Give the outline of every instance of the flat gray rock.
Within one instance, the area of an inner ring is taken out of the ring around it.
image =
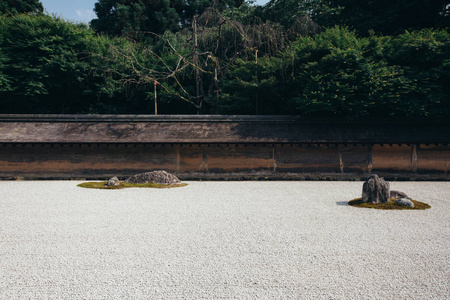
[[[107,183],[107,186],[118,186],[119,184],[120,183],[118,178],[117,177],[113,177],[109,179]]]
[[[390,193],[390,198],[394,198],[396,199],[401,198],[405,198],[409,199],[409,197],[404,193],[399,191],[391,190]]]
[[[149,183],[164,184],[171,185],[180,184],[181,182],[176,176],[172,174],[162,170],[157,171],[147,172],[145,173],[139,174],[132,176],[125,180],[126,183],[142,184]]]
[[[394,201],[396,202],[396,203],[401,205],[410,207],[414,207],[414,204],[410,199],[406,198],[401,198]]]

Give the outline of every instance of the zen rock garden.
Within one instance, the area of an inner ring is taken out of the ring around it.
[[[78,186],[87,188],[108,189],[117,189],[135,187],[160,188],[166,188],[186,186],[186,184],[184,184],[174,175],[170,173],[163,170],[156,171],[148,172],[131,176],[124,181],[120,181],[118,177],[114,177],[110,178],[107,182],[88,182],[80,184]]]
[[[350,201],[349,205],[360,207],[383,209],[426,209],[431,207],[428,204],[410,199],[404,192],[390,190],[390,184],[382,178],[375,174],[372,174],[369,178],[363,185],[362,194],[361,198]]]
[[[390,183],[381,178],[374,174],[363,184],[362,199],[364,203],[370,202],[371,203],[385,203],[389,202],[390,198],[395,198],[396,203],[400,204],[405,206],[414,207],[414,205],[406,194],[401,192],[395,191],[390,191]]]
[[[428,204],[411,199],[406,193],[400,191],[390,190],[390,183],[381,178],[373,173],[363,185],[361,198],[354,199],[348,202],[349,206],[380,209],[426,209],[431,207]],[[175,175],[163,170],[159,170],[133,175],[121,182],[118,177],[111,177],[108,181],[98,182],[87,182],[79,184],[78,187],[101,189],[106,189],[141,188],[169,188],[187,186],[183,183]]]
[[[181,184],[181,181],[174,175],[163,170],[159,171],[147,172],[146,173],[138,174],[130,177],[124,181],[125,183],[140,184],[152,183],[159,184],[163,184],[172,185]],[[107,186],[117,186],[121,183],[117,177],[114,177],[108,180]]]

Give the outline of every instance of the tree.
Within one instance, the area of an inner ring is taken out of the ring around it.
[[[1,16],[0,16],[0,93],[3,92],[9,91],[11,89],[10,84],[10,80],[6,74],[4,74],[4,69],[6,65],[8,62],[8,57],[3,53],[3,49],[1,45],[3,45],[4,38],[6,25],[6,19]]]
[[[42,3],[38,0],[2,0],[0,3],[0,13],[7,14],[7,13],[11,14],[24,13],[41,13],[43,12],[43,8]]]
[[[84,86],[82,85],[87,74],[87,63],[81,59],[86,48],[86,43],[94,34],[83,24],[71,24],[60,19],[44,15],[26,15],[22,14],[8,17],[0,16],[2,27],[0,50],[6,59],[3,63],[3,76],[8,82],[8,88],[0,92],[0,98],[3,102],[2,107],[7,112],[38,113],[67,113],[76,111],[82,103]]]
[[[354,31],[345,28],[333,27],[313,37],[301,37],[292,45],[293,54],[285,53],[289,57],[294,57],[292,65],[288,67],[291,71],[291,78],[290,83],[292,92],[291,99],[295,104],[299,114],[320,117],[353,120],[377,116],[388,117],[394,115],[403,115],[398,105],[402,94],[408,93],[412,83],[403,76],[402,69],[397,66],[389,66],[383,59],[374,59],[372,54],[381,51],[380,49],[371,49],[371,44],[375,47],[383,43],[372,43],[366,38],[358,38]]]
[[[224,11],[229,9],[236,8],[240,7],[244,2],[244,0],[216,0],[212,1],[208,0],[186,0],[186,4],[184,8],[183,14],[183,18],[184,24],[189,24],[195,15],[202,15],[205,10],[210,7],[214,7],[217,11]]]
[[[418,31],[406,32],[393,38],[383,46],[386,60],[389,64],[400,66],[402,69],[406,78],[413,83],[412,88],[404,95],[400,104],[401,109],[412,114],[426,116],[444,120],[450,118],[450,88],[448,84],[450,81],[450,33],[446,30],[439,30],[425,29]]]
[[[117,36],[123,35],[127,35],[132,37],[136,37],[136,33],[146,31],[157,33],[162,33],[167,30],[175,31],[179,30],[181,21],[180,14],[184,5],[184,1],[180,0],[163,0],[159,1],[145,0],[99,0],[95,5],[94,10],[98,18],[91,21],[91,25],[95,30]]]
[[[292,113],[292,107],[288,102],[286,97],[284,97],[286,84],[280,79],[280,59],[275,57],[269,57],[265,56],[257,60],[246,60],[238,59],[230,68],[223,81],[222,86],[223,94],[220,99],[216,104],[220,113],[231,114],[288,114]]]
[[[138,85],[143,89],[148,91],[148,95],[156,93],[153,88],[157,81],[158,93],[158,102],[172,102],[177,99],[190,104],[190,109],[194,108],[199,112],[217,112],[217,106],[221,96],[221,84],[227,73],[239,58],[244,68],[251,68],[259,53],[260,57],[273,55],[282,49],[286,44],[284,33],[279,28],[265,23],[251,24],[246,26],[223,14],[214,7],[208,7],[201,16],[194,16],[191,26],[175,33],[167,31],[162,35],[147,33],[155,39],[153,45],[142,43],[136,43],[128,49],[118,49],[113,53],[106,54],[104,59],[112,59],[121,65],[120,72],[115,72],[112,68],[105,73],[115,73],[117,82]],[[268,86],[275,80],[263,76],[258,82],[259,86]],[[251,59],[251,63],[247,64],[241,59]],[[232,108],[240,105],[226,104]],[[253,80],[247,76],[245,80]],[[263,94],[260,99],[264,98]]]
[[[192,91],[186,88],[186,79],[196,66],[192,62],[192,48],[182,36],[167,31],[164,35],[152,34],[157,42],[155,46],[148,45],[121,37],[110,38],[104,37],[91,47],[91,65],[95,73],[102,74],[105,80],[99,83],[99,87],[103,94],[110,98],[116,98],[121,92],[126,91],[122,98],[122,104],[130,105],[139,104],[141,110],[147,111],[151,106],[147,105],[156,97],[158,104],[154,106],[154,113],[157,113],[157,108],[161,101],[170,102],[176,99],[188,104],[196,111],[199,107],[195,100]],[[200,66],[196,67],[203,72]],[[180,83],[184,78],[184,84]],[[129,112],[133,110],[129,108]]]
[[[365,1],[353,0],[334,0],[330,1],[336,7],[339,5],[342,9],[339,18],[338,24],[345,24],[362,34],[367,36],[370,30],[380,33],[389,35],[401,33],[405,30],[444,27],[450,25],[450,16],[449,12],[450,0],[369,0]]]
[[[311,18],[315,22],[322,26],[328,26],[335,23],[334,17],[339,14],[340,8],[331,4],[334,1],[320,0],[271,0],[264,6],[256,10],[255,15],[259,17],[263,20],[270,20],[278,23],[285,27],[285,29],[289,29],[306,16]]]
[[[449,117],[450,93],[448,85],[450,67],[449,63],[450,37],[446,30],[435,30],[427,29],[419,31],[407,32],[396,37],[372,35],[368,37],[358,37],[356,32],[346,28],[334,27],[312,37],[300,37],[283,54],[284,69],[290,76],[283,88],[291,93],[287,96],[295,103],[298,114],[320,117],[351,120],[372,118],[380,120],[388,120],[392,118],[410,119],[433,118],[437,120],[444,120]]]
[[[120,35],[126,35],[135,38],[141,32],[150,32],[158,34],[162,34],[167,30],[174,32],[178,31],[184,27],[190,27],[191,22],[194,15],[201,15],[205,9],[211,5],[211,1],[201,0],[162,0],[158,1],[150,0],[99,0],[95,5],[94,11],[96,12],[98,18],[91,21],[91,25],[95,30],[117,36]],[[244,0],[217,0],[212,3],[218,8],[225,8],[231,6],[239,6]]]

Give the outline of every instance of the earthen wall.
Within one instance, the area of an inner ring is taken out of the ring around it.
[[[402,125],[352,124],[317,124],[299,121],[293,117],[234,117],[228,116],[171,118],[144,116],[139,118],[128,116],[110,117],[50,116],[30,116],[2,115],[0,119],[0,179],[106,179],[113,176],[124,177],[134,174],[154,170],[168,170],[183,179],[198,180],[291,179],[296,180],[311,179],[364,180],[371,172],[392,180],[449,180],[450,158],[449,127],[429,124],[406,127]]]

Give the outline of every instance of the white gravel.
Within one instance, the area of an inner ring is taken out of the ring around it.
[[[346,202],[361,195],[362,182],[189,182],[187,187],[172,189],[95,190],[79,188],[76,181],[31,181],[27,182],[0,182],[0,299],[248,299],[450,299],[450,182],[391,182],[391,188],[405,192],[413,198],[429,203],[433,208],[423,211],[384,211],[349,207]]]

